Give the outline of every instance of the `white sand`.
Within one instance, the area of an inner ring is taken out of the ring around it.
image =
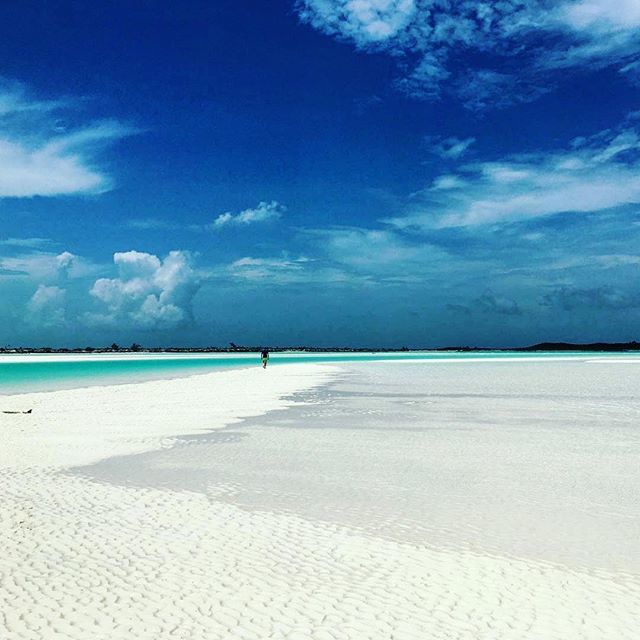
[[[419,544],[318,518],[300,508],[303,516],[270,508],[243,508],[185,488],[121,485],[74,475],[66,470],[115,456],[179,445],[181,435],[199,433],[287,405],[286,395],[315,387],[336,374],[336,368],[319,365],[285,365],[266,370],[240,370],[169,381],[5,397],[2,409],[34,409],[33,415],[0,415],[2,434],[0,457],[1,514],[0,599],[0,638],[52,640],[283,638],[476,639],[635,639],[640,625],[640,576],[632,571],[582,568],[535,558]],[[500,377],[476,383],[458,369],[458,375],[440,380],[449,396],[423,400],[431,419],[446,428],[474,428],[486,421],[498,429],[504,424],[520,427],[518,408],[499,398]],[[628,365],[624,376],[607,363],[608,376],[597,409],[586,403],[593,428],[607,416],[617,423],[617,438],[637,420],[637,400],[624,394],[638,381]],[[532,416],[546,405],[545,395],[505,377],[504,384],[526,396]],[[361,389],[359,424],[366,426],[381,406],[366,398],[367,388]],[[378,476],[396,476],[406,462],[398,456],[387,456]],[[395,385],[384,381],[390,396],[399,397],[409,386],[399,378]],[[585,389],[602,373],[585,368],[580,383]],[[550,364],[539,366],[546,385],[557,385]],[[559,410],[567,426],[578,419],[562,402]],[[470,397],[486,394],[491,387],[496,395],[478,406]],[[510,504],[503,504],[505,522],[510,518]],[[389,442],[405,437],[399,428]],[[309,466],[314,469],[315,451],[310,450]],[[377,364],[367,368],[410,366]],[[170,454],[161,463],[171,468]],[[335,474],[343,473],[337,460]]]
[[[3,445],[0,455],[0,469],[41,467],[66,468],[117,455],[131,454],[172,445],[174,435],[201,433],[230,425],[246,417],[258,415],[287,406],[284,397],[321,383],[332,368],[319,366],[307,368],[301,365],[282,365],[265,371],[258,367],[135,384],[105,386],[49,392],[0,396],[2,410],[34,410],[31,415],[10,415],[0,413]]]

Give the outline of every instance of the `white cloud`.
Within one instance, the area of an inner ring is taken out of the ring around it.
[[[586,140],[576,141],[571,149],[548,154],[525,154],[511,157],[499,162],[487,162],[463,166],[456,175],[448,174],[435,179],[430,187],[422,195],[426,201],[407,216],[385,220],[399,228],[416,227],[434,228],[470,226],[515,221],[570,212],[594,212],[640,202],[640,138],[635,130],[628,129],[615,133],[607,131]]]
[[[77,262],[77,256],[68,251],[64,251],[64,252],[56,256],[56,262],[58,270],[68,275],[73,269]]]
[[[98,192],[106,185],[106,178],[83,165],[83,161],[77,156],[70,155],[64,156],[51,152],[46,148],[27,149],[23,144],[0,139],[0,197],[52,196],[83,192]]]
[[[95,167],[96,152],[100,146],[134,133],[133,129],[113,121],[104,121],[90,124],[74,131],[61,133],[57,129],[52,113],[71,107],[69,102],[41,101],[27,98],[25,89],[19,85],[2,83],[0,87],[0,197],[54,196],[102,192],[110,189],[110,178]]]
[[[153,218],[138,218],[134,219],[130,219],[125,223],[128,228],[143,230],[177,230],[183,227],[180,224],[163,219]],[[201,227],[197,227],[198,231]]]
[[[295,259],[281,258],[261,258],[245,257],[235,261],[229,266],[228,271],[233,277],[248,280],[267,280],[281,284],[289,283],[301,280],[307,280],[309,276],[305,271],[306,264],[309,260],[303,257]]]
[[[45,246],[51,243],[51,239],[36,237],[28,237],[26,238],[8,238],[0,240],[0,245],[4,246],[24,248],[36,248]]]
[[[566,68],[584,68],[614,65],[620,70],[629,64],[629,57],[640,53],[640,3],[636,0],[567,0],[551,3],[545,0],[505,0],[494,2],[473,0],[406,2],[387,0],[298,0],[297,9],[302,21],[331,36],[349,40],[362,51],[387,52],[399,59],[402,75],[397,85],[415,97],[436,98],[444,91],[456,94],[472,109],[503,107],[515,102],[530,101],[547,91],[560,76],[556,71]],[[479,65],[492,58],[496,60],[494,68]]]
[[[432,190],[448,190],[453,189],[457,187],[463,186],[465,182],[457,176],[449,174],[445,174],[437,177],[433,182],[432,186]]]
[[[471,258],[463,261],[452,255],[445,249],[429,242],[389,229],[374,229],[358,227],[337,227],[330,229],[307,230],[304,235],[325,262],[344,272],[346,276],[354,281],[366,284],[408,284],[422,286],[440,286],[443,280],[461,271],[467,272],[478,265]]]
[[[635,266],[640,265],[640,255],[620,254],[613,254],[605,255],[607,254],[593,257],[595,261],[607,269],[614,268],[621,266]]]
[[[371,269],[376,268],[386,268],[390,265],[400,265],[403,269],[416,260],[420,261],[427,256],[424,247],[409,244],[392,231],[350,227],[332,229],[308,231],[308,233],[321,241],[321,246],[331,259],[337,262],[350,267]]]
[[[438,141],[433,140],[433,151],[443,159],[457,159],[463,156],[476,141],[477,140],[473,137],[462,139],[455,137],[451,137]],[[427,138],[428,143],[432,142],[431,138]]]
[[[326,32],[353,39],[358,45],[365,45],[369,43],[387,40],[396,34],[409,23],[416,11],[416,0],[307,0],[298,4],[299,11],[301,18],[314,26]]]
[[[6,119],[6,118],[29,112],[33,114],[37,113],[46,114],[52,111],[58,110],[69,106],[69,101],[64,99],[58,100],[37,100],[28,96],[25,85],[19,82],[0,76],[0,118]]]
[[[235,261],[225,269],[216,273],[226,281],[229,275],[248,284],[271,285],[279,286],[284,285],[306,284],[323,286],[356,284],[363,285],[371,284],[372,280],[368,275],[358,274],[342,265],[330,264],[325,260],[313,259],[303,256],[293,258],[283,254],[282,256],[265,258],[245,257]]]
[[[559,17],[570,27],[579,32],[589,29],[597,29],[603,31],[629,31],[640,27],[640,3],[636,0],[617,0],[613,2],[609,0],[583,0],[576,2],[565,3],[557,12]]]
[[[19,275],[25,275],[37,281],[49,282],[67,278],[76,279],[95,274],[100,267],[85,259],[66,251],[59,254],[44,252],[36,252],[6,257],[0,257],[0,269],[4,269]]]
[[[278,285],[302,283],[326,285],[354,285],[363,286],[409,284],[420,286],[441,285],[443,280],[478,266],[477,261],[457,258],[438,246],[390,229],[374,229],[359,227],[336,227],[328,229],[311,229],[301,230],[297,239],[313,258],[303,257],[292,257],[286,254],[274,257],[244,257],[235,261],[223,270],[211,274],[226,281],[229,276],[247,282]]]
[[[28,314],[27,319],[31,324],[45,327],[58,326],[65,324],[65,309],[66,291],[58,286],[49,286],[40,284],[28,303],[27,308]]]
[[[301,258],[293,260],[281,259],[264,259],[260,258],[244,257],[233,262],[231,266],[234,268],[257,267],[261,267],[266,266],[272,268],[299,269],[303,268],[303,264],[310,261],[305,258]]]
[[[539,47],[533,64],[539,69],[560,70],[570,68],[591,67],[598,68],[615,65],[621,72],[628,63],[628,57],[640,53],[640,39],[638,31],[640,24],[640,4],[635,0],[566,0],[550,7],[541,2],[528,2],[526,8],[518,14],[512,25],[519,25],[522,29],[515,29],[513,35],[529,36],[536,31],[543,35],[553,35],[560,40],[552,47]]]
[[[501,109],[519,103],[531,102],[553,88],[553,82],[542,81],[537,75],[528,73],[526,68],[512,73],[497,72],[489,69],[477,68],[472,68],[460,74],[453,84],[453,90],[459,97],[467,108],[476,111],[488,109]]]
[[[224,226],[235,225],[239,226],[278,220],[286,210],[286,207],[275,201],[269,203],[262,201],[254,208],[245,210],[235,215],[229,212],[224,213],[219,215],[211,226],[214,229],[220,228]]]
[[[154,255],[142,252],[130,251],[114,254],[114,262],[118,270],[118,278],[103,278],[96,280],[90,292],[95,299],[106,305],[108,311],[86,314],[85,318],[89,323],[111,325],[124,323],[146,329],[155,328],[168,328],[188,323],[192,320],[192,300],[200,285],[200,278],[191,265],[190,254],[182,251],[172,251],[162,260]]]

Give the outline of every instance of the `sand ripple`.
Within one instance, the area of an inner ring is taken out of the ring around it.
[[[13,397],[16,410],[33,401],[36,409],[31,416],[9,415],[0,422],[4,447],[0,448],[0,639],[5,640],[226,640],[230,639],[401,640],[636,640],[640,626],[640,582],[636,574],[570,568],[533,558],[522,559],[452,548],[436,549],[402,539],[385,538],[346,525],[257,508],[246,510],[184,487],[121,486],[71,474],[71,466],[172,445],[179,434],[196,434],[288,405],[285,395],[317,385],[329,369],[290,365],[268,370],[240,371],[181,380]],[[463,409],[452,417],[464,424],[477,409],[476,399],[466,405]],[[237,491],[233,478],[226,478],[218,492]],[[601,420],[601,409],[593,407],[594,428]],[[512,421],[513,412],[505,412],[504,421]],[[618,427],[628,429],[625,415]],[[362,459],[349,454],[350,464]],[[221,438],[238,438],[228,431]]]
[[[357,535],[344,528],[309,522],[297,517],[258,512],[248,513],[229,505],[212,503],[198,493],[125,488],[34,470],[2,473],[6,495],[0,531],[5,549],[0,565],[0,628],[5,627],[7,640],[52,638],[74,640],[93,639],[234,638],[397,639],[590,638],[620,640],[636,638],[640,622],[640,585],[631,578],[574,572],[547,564],[429,549]]]

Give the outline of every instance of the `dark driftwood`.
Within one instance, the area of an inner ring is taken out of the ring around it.
[[[30,414],[32,413],[32,409],[30,409],[26,411],[13,411],[3,410],[2,413],[9,414]]]

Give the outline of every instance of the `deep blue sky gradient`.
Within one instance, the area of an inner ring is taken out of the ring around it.
[[[362,44],[301,21],[298,5],[285,0],[266,3],[189,2],[4,2],[0,7],[0,73],[10,94],[19,88],[25,102],[66,101],[31,121],[29,111],[0,120],[0,137],[32,149],[59,136],[110,120],[130,129],[129,134],[78,152],[83,163],[109,179],[105,188],[52,195],[0,196],[0,240],[43,238],[43,243],[1,244],[2,344],[65,344],[138,341],[144,344],[311,343],[326,345],[433,346],[448,344],[515,345],[543,340],[626,340],[637,338],[640,298],[637,282],[638,210],[632,194],[621,206],[586,212],[559,211],[541,215],[504,217],[486,224],[393,226],[388,220],[409,217],[428,206],[435,220],[448,206],[424,191],[441,175],[469,176],[482,163],[543,165],[548,155],[571,152],[579,135],[603,150],[620,131],[635,131],[639,86],[620,73],[620,59],[605,65],[576,64],[564,71],[535,75],[545,94],[504,107],[498,94],[474,109],[446,83],[439,98],[424,99],[402,90],[400,81],[423,52]],[[178,308],[142,321],[140,307],[146,295],[161,296],[160,284],[109,303],[90,292],[99,278],[126,280],[113,265],[114,252],[142,251],[162,259],[171,251],[182,251],[190,268],[160,302]],[[486,67],[515,66],[498,55],[452,45],[450,86],[465,69],[477,68],[480,54]],[[282,207],[279,219],[215,226],[213,221],[226,211],[234,215],[274,201]],[[71,252],[85,266],[67,273],[30,271],[32,261]],[[449,138],[475,139],[465,154],[452,158],[438,156],[437,147]],[[637,150],[633,145],[613,166],[635,167]],[[538,46],[547,35],[528,35],[522,47]],[[630,44],[623,63],[637,54]],[[468,198],[481,197],[473,186]]]

